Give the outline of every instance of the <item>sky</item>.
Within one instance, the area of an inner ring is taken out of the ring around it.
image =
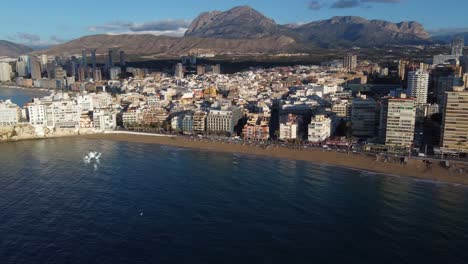
[[[427,30],[435,34],[448,31],[468,31],[467,0],[308,0],[171,0],[114,0],[110,1],[98,0],[83,0],[75,1],[53,0],[24,0],[20,1],[8,1],[8,5],[2,7],[3,11],[0,17],[0,39],[6,40],[33,46],[44,46],[57,44],[87,35],[98,34],[120,34],[124,33],[137,34],[148,33],[158,35],[167,35],[178,36],[183,34],[191,21],[203,12],[217,10],[224,11],[239,5],[248,5],[281,24],[294,23],[304,23],[329,18],[335,16],[361,16],[368,19],[381,19],[394,22],[407,21],[417,21],[423,24]]]

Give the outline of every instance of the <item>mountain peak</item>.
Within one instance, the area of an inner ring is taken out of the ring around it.
[[[334,24],[337,23],[365,23],[369,22],[369,21],[361,17],[357,16],[333,16],[329,21]]]
[[[266,17],[262,14],[249,6],[238,6],[224,12],[216,11],[201,14],[192,22],[184,36],[201,37],[209,37],[233,39],[246,39],[259,38],[271,36],[278,31],[278,27],[274,20]]]

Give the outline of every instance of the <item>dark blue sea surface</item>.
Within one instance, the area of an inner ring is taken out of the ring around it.
[[[9,99],[14,103],[22,107],[27,103],[32,101],[33,98],[37,97],[41,97],[45,96],[49,94],[47,91],[36,90],[32,89],[21,89],[11,88],[1,87],[0,85],[0,100],[5,100]]]
[[[468,187],[413,180],[303,162],[242,155],[199,151],[165,146],[74,138],[6,143],[0,145],[0,263],[312,263],[468,263]],[[89,150],[102,152],[100,163],[86,164],[82,159]]]

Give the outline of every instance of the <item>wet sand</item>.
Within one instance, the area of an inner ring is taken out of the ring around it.
[[[292,149],[281,147],[268,148],[266,149],[255,146],[235,144],[230,144],[218,142],[191,140],[184,137],[170,137],[141,135],[119,134],[97,134],[81,136],[84,138],[92,139],[120,141],[174,146],[209,151],[236,153],[272,157],[278,159],[290,159],[350,168],[385,174],[411,177],[428,180],[459,184],[468,185],[468,173],[456,173],[454,168],[450,169],[443,168],[440,164],[432,164],[429,168],[420,160],[411,160],[406,164],[389,163],[385,162],[377,161],[375,157],[350,153],[344,153],[329,151],[323,151],[319,149]],[[464,168],[463,164],[459,164],[457,168]]]

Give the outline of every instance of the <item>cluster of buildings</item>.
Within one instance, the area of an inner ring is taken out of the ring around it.
[[[72,94],[59,92],[42,98],[37,98],[23,107],[20,107],[10,101],[0,101],[0,126],[12,126],[22,124],[27,124],[39,128],[58,129],[86,129],[93,129],[98,131],[111,130],[117,128],[117,116],[120,111],[119,106],[114,104],[114,100],[110,94],[104,93],[97,94],[93,93],[88,93],[76,96],[71,96]]]
[[[103,80],[118,80],[123,75],[128,75],[142,77],[146,74],[146,69],[137,69],[130,67],[126,67],[125,51],[118,51],[118,63],[113,62],[117,53],[114,49],[109,50],[107,56],[103,54],[97,54],[95,49],[89,51],[83,50],[81,56],[61,57],[56,57],[44,55],[37,56],[33,55],[21,55],[13,64],[5,62],[0,62],[0,82],[18,85],[18,86],[27,87],[68,90],[78,91],[83,90],[87,85],[87,88],[103,84]],[[98,56],[104,56],[106,61],[104,64],[98,64],[97,59]]]
[[[8,101],[0,103],[0,126],[26,122],[31,125],[53,128],[90,128],[101,131],[118,128],[133,129],[144,128],[168,132],[194,135],[199,134],[217,136],[239,136],[246,140],[266,141],[271,139],[295,142],[308,142],[314,144],[348,144],[352,142],[390,151],[406,151],[429,144],[440,147],[445,151],[468,152],[468,60],[463,55],[463,46],[457,38],[452,45],[452,54],[443,59],[436,55],[432,64],[401,60],[394,63],[394,68],[384,67],[368,61],[358,61],[357,55],[349,54],[342,60],[325,62],[320,66],[300,66],[265,69],[253,69],[232,74],[221,74],[221,65],[198,65],[195,57],[185,57],[174,68],[174,72],[150,72],[145,69],[125,67],[124,53],[120,51],[120,62],[117,68],[112,61],[114,51],[109,51],[107,62],[103,67],[97,67],[95,50],[91,52],[91,63],[88,65],[86,52],[79,58],[74,57],[64,60],[39,56],[37,61],[25,56],[20,57],[16,64],[17,80],[30,80],[25,76],[30,74],[34,87],[38,81],[53,80],[62,91],[47,97],[37,99],[21,108]],[[400,84],[372,84],[367,81],[378,78],[392,79]],[[0,79],[5,77],[4,71],[11,71],[12,65],[0,64]],[[429,126],[431,130],[432,140],[424,135]],[[63,80],[66,86],[60,86],[58,80]],[[122,75],[124,70],[131,75]]]

